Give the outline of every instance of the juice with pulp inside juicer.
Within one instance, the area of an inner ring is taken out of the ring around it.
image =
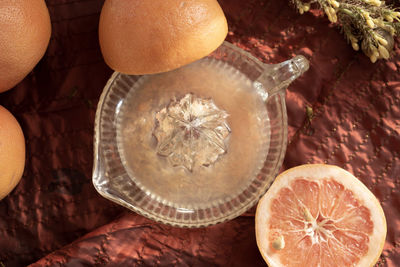
[[[250,177],[255,176],[262,168],[269,144],[269,121],[266,106],[250,79],[228,64],[210,58],[206,58],[182,68],[169,72],[142,77],[128,95],[121,107],[118,120],[117,135],[120,153],[131,177],[149,194],[164,201],[190,207],[203,206],[211,202],[217,202],[239,193],[248,185]]]

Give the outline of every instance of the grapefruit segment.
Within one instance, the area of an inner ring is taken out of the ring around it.
[[[256,236],[258,246],[263,257],[269,266],[373,266],[381,254],[386,236],[386,220],[382,209],[377,199],[360,181],[347,171],[335,166],[319,164],[311,164],[293,168],[279,175],[268,191],[259,202],[256,214]]]

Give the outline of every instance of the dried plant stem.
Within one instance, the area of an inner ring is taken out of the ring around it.
[[[394,36],[400,34],[400,12],[386,5],[384,1],[376,0],[313,0],[309,1],[297,0],[291,0],[298,10],[300,14],[309,11],[313,4],[325,12],[328,18],[333,23],[337,23],[341,28],[346,38],[352,46],[354,50],[358,51],[360,47],[364,54],[368,56],[373,63],[382,58],[387,60],[393,50],[394,40]]]

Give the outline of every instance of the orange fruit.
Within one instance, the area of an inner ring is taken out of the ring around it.
[[[35,66],[43,56],[47,48],[50,39],[51,31],[50,19],[48,10],[44,0],[4,0],[0,2],[0,93],[10,89],[24,79]]]
[[[260,199],[256,213],[256,238],[259,249],[263,257],[270,267],[279,266],[336,266],[363,266],[374,266],[382,251],[386,236],[386,218],[378,201],[368,188],[350,173],[336,166],[316,164],[298,166],[288,170],[279,175],[265,195]]]
[[[163,72],[177,68],[197,60],[209,54],[219,46],[226,37],[228,28],[226,19],[220,6],[216,0],[187,0],[183,1],[169,0],[153,0],[149,1],[139,0],[106,0],[101,11],[99,26],[99,38],[101,50],[105,61],[113,70],[128,74],[146,74]]]
[[[24,171],[25,159],[25,141],[23,133],[19,124],[12,114],[2,106],[0,106],[0,175],[0,199],[2,199],[13,190],[20,180]]]

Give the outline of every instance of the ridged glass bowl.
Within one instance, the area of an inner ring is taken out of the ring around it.
[[[233,219],[252,207],[267,190],[280,169],[286,149],[287,141],[287,119],[285,103],[285,88],[296,78],[308,69],[308,61],[300,56],[276,65],[265,65],[246,52],[226,42],[207,57],[179,69],[166,73],[141,76],[127,75],[115,72],[106,85],[98,103],[95,124],[93,185],[102,196],[142,215],[159,222],[180,227],[203,227]],[[223,120],[209,131],[209,120],[198,129],[188,130],[187,125],[183,127],[179,118],[170,123],[178,123],[183,132],[182,137],[177,138],[178,133],[174,131],[173,140],[160,130],[165,123],[159,118],[172,118],[163,116],[185,100],[194,106],[195,101],[226,111],[211,112],[206,114],[223,114]],[[246,106],[238,102],[246,100],[236,98],[230,93],[218,100],[207,94],[213,78],[226,85],[224,75],[238,81],[224,89],[222,85],[212,89],[219,93],[231,87],[245,85],[253,90],[250,99],[261,105],[263,110],[258,117],[253,117],[252,111],[241,110],[229,112],[229,106]],[[249,128],[254,122],[248,123],[246,118],[252,118],[260,124],[258,136],[263,137],[258,141],[241,128]],[[159,101],[156,93],[147,97],[150,104],[141,103],[149,91],[156,90],[161,85]],[[188,95],[172,92],[175,87],[188,88]],[[247,160],[252,167],[247,172],[237,166]],[[137,126],[141,119],[150,125],[143,128]],[[162,97],[167,98],[174,94],[172,102],[166,104]],[[219,77],[218,71],[202,71],[211,67],[222,70]],[[160,146],[167,139],[168,148],[165,154],[166,145]],[[251,150],[257,150],[256,156],[251,157]],[[191,145],[176,144],[183,140]],[[244,115],[235,122],[233,117]],[[191,96],[194,90],[199,98]],[[243,135],[234,135],[239,131],[243,131]],[[232,167],[219,167],[226,163]],[[199,138],[199,133],[205,135],[204,139]],[[130,146],[129,140],[133,140],[134,145]],[[233,142],[237,144],[236,153]],[[227,126],[222,131],[221,125]]]

